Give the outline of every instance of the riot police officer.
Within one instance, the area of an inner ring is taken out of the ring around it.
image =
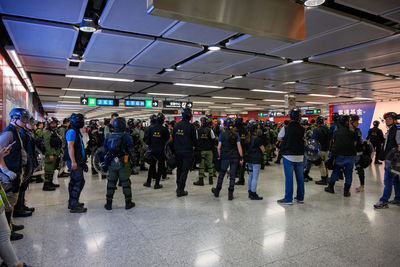
[[[122,117],[118,117],[113,121],[114,131],[107,136],[104,142],[104,151],[105,159],[104,164],[108,172],[107,193],[106,195],[107,201],[104,207],[107,210],[111,210],[113,197],[118,179],[121,183],[125,200],[125,209],[131,209],[136,205],[132,200],[131,183],[130,178],[132,163],[134,162],[133,147],[133,142],[131,137],[126,132],[126,120]]]
[[[107,121],[109,123],[105,123],[106,125],[104,129],[104,137],[107,138],[110,133],[113,132],[113,122],[118,116],[119,118],[119,114],[117,113],[113,113],[111,116],[111,118],[109,122]]]
[[[156,121],[146,130],[144,140],[150,150],[153,160],[150,165],[147,180],[144,184],[145,187],[151,187],[151,180],[155,179],[154,189],[159,189],[163,187],[160,184],[161,175],[165,172],[165,155],[164,150],[166,142],[169,140],[169,133],[167,128],[163,126],[165,118],[164,114],[160,113],[156,116]],[[158,170],[156,166],[158,162]]]
[[[53,176],[55,171],[58,167],[60,160],[59,158],[62,152],[62,141],[58,134],[57,129],[58,120],[53,117],[48,123],[48,127],[46,131],[45,130],[43,134],[45,149],[45,177],[43,187],[43,191],[54,191],[60,184],[53,184]]]
[[[248,134],[248,130],[244,127],[243,118],[236,118],[235,123],[235,127],[234,129],[239,136],[241,145],[243,151],[243,155],[245,155],[246,154],[247,146],[246,142]],[[246,162],[244,157],[243,161],[243,165],[238,163],[237,171],[238,171],[239,180],[236,183],[236,185],[244,185],[245,183],[244,175],[245,173],[245,166]]]
[[[190,122],[192,116],[192,112],[190,108],[186,108],[182,110],[182,120],[178,123],[176,125],[173,130],[173,139],[176,158],[177,164],[177,189],[176,191],[177,197],[180,197],[188,195],[188,192],[184,190],[186,185],[187,175],[192,166],[193,162],[193,150],[196,145],[196,133],[195,128]]]
[[[70,118],[71,124],[70,128],[66,134],[66,138],[67,144],[64,153],[64,158],[70,171],[69,196],[68,208],[69,208],[71,213],[82,213],[87,211],[87,208],[84,207],[84,203],[80,203],[79,200],[80,195],[85,183],[83,172],[88,172],[88,167],[86,163],[87,158],[86,158],[84,146],[80,129],[84,127],[84,116],[79,113],[73,113]]]
[[[315,181],[316,184],[321,185],[327,185],[328,183],[328,170],[325,164],[325,163],[328,159],[329,149],[330,139],[329,130],[324,124],[324,119],[321,115],[316,118],[316,123],[318,127],[313,131],[312,139],[318,141],[320,145],[321,145],[319,154],[321,158],[320,171],[321,176],[321,180],[317,181]]]
[[[375,120],[373,123],[373,128],[369,129],[368,134],[366,140],[369,140],[373,146],[376,152],[375,157],[375,164],[382,164],[379,160],[379,155],[381,151],[381,148],[383,144],[385,139],[383,134],[382,130],[378,128],[380,123],[378,122],[380,121]]]
[[[63,120],[63,124],[58,128],[58,132],[60,137],[62,141],[62,151],[66,150],[65,149],[66,144],[65,137],[66,132],[69,128],[70,122],[69,118],[64,118]],[[66,173],[65,170],[66,165],[65,161],[61,158],[60,168],[60,172],[58,176],[61,178],[69,177],[69,173]]]
[[[350,116],[350,125],[349,125],[351,130],[354,131],[356,138],[356,148],[357,154],[355,160],[355,168],[360,180],[360,187],[356,188],[356,192],[362,192],[364,191],[365,179],[365,173],[364,169],[359,162],[363,153],[362,148],[363,141],[362,134],[361,130],[358,127],[360,118],[358,115],[352,114]]]
[[[201,159],[199,171],[199,176],[198,181],[192,183],[197,186],[203,186],[204,184],[205,169],[207,168],[209,175],[209,185],[213,184],[213,178],[215,175],[215,171],[213,161],[213,150],[215,135],[213,131],[210,127],[211,120],[205,116],[200,119],[201,123],[201,127],[197,131],[197,137],[198,149],[201,155]]]

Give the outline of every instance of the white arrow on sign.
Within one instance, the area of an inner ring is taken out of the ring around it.
[[[86,105],[87,104],[87,100],[86,99],[82,99],[82,102],[81,100],[82,104]]]
[[[156,102],[153,102],[153,104],[156,108],[158,106],[158,102],[154,101]]]
[[[187,103],[187,107],[191,108],[192,106],[192,104],[191,103]]]

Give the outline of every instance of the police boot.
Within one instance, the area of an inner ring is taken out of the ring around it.
[[[234,196],[233,198],[233,192],[234,190],[233,189],[229,189],[228,192],[228,200],[233,200]]]
[[[125,209],[128,210],[134,207],[135,207],[135,203],[133,202],[129,199],[130,200],[126,200],[125,203]]]
[[[217,197],[218,199],[221,188],[217,187],[218,188],[212,188],[211,190],[214,195],[214,197]]]
[[[32,216],[32,211],[28,211],[23,209],[23,200],[24,202],[22,195],[20,196],[22,197],[18,197],[18,201],[16,206],[15,207],[13,211],[13,216],[14,218],[19,217],[27,217]]]
[[[41,176],[37,176],[36,179],[36,183],[42,183],[44,181],[42,177]]]
[[[97,175],[98,173],[93,167],[91,170],[92,175]]]
[[[334,190],[334,184],[329,183],[328,187],[327,187],[324,189],[326,192],[334,194],[335,193]]]
[[[105,209],[108,210],[112,210],[112,200],[111,199],[107,199],[107,201],[105,205],[104,206]]]
[[[135,169],[137,168],[132,168],[132,175],[138,175],[139,173],[140,172]]]
[[[24,237],[23,234],[20,234],[13,231],[11,231],[10,240],[13,241],[19,240],[23,238]]]
[[[351,195],[350,190],[350,186],[346,185],[344,187],[344,197],[350,197]]]
[[[44,182],[42,190],[45,191],[55,191],[56,189],[55,187],[51,186],[51,183],[49,182]]]
[[[209,178],[209,185],[212,185],[213,183],[213,178],[211,175]]]
[[[321,176],[321,180],[315,182],[316,184],[321,185],[327,185],[328,183],[327,184],[328,176]]]
[[[140,171],[148,171],[148,167],[147,169],[143,163],[140,167]]]
[[[240,179],[234,184],[237,185],[244,185],[245,183],[244,179]]]
[[[270,166],[271,165],[268,160],[267,162],[266,160],[265,165],[266,166]]]
[[[249,194],[249,198],[252,200],[263,200],[263,197],[257,196],[259,195],[255,192],[251,192],[250,190]]]
[[[198,186],[204,186],[204,179],[202,178],[198,178],[198,181],[192,183],[195,185]]]
[[[304,171],[304,181],[306,182],[314,180],[309,176],[309,171]]]
[[[102,174],[101,177],[101,179],[107,179],[107,175],[106,174]]]
[[[55,184],[52,182],[50,182],[50,185],[55,188],[57,188],[61,186],[59,184]]]

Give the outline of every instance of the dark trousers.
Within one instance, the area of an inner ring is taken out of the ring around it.
[[[80,195],[85,183],[82,166],[81,168],[80,164],[76,170],[72,170],[71,167],[71,163],[69,162],[67,163],[69,170],[70,168],[70,180],[68,190],[69,188],[69,206],[73,208],[74,207],[76,207],[79,202],[79,199]]]
[[[28,188],[31,178],[31,177],[27,179],[21,184],[17,202],[14,208],[14,210],[23,210],[25,205],[25,193]]]
[[[234,191],[236,169],[238,165],[238,159],[224,159],[222,160],[221,161],[221,168],[219,173],[217,185],[217,189],[219,190],[222,188],[222,184],[224,179],[224,177],[227,171],[228,166],[230,167],[230,171],[229,174],[230,178],[229,187],[228,191]]]
[[[176,172],[177,178],[176,182],[177,184],[177,193],[183,192],[185,188],[187,177],[190,169],[191,169],[193,161],[193,155],[189,153],[176,153],[177,167],[177,174]]]
[[[244,176],[246,168],[246,162],[244,161],[242,165],[241,165],[239,161],[238,162],[237,167],[239,179],[240,182],[244,182],[245,181]]]
[[[380,153],[381,153],[381,144],[372,143],[373,146],[376,152],[375,157],[375,163],[378,162]]]
[[[165,155],[163,154],[152,154],[156,161],[155,161],[151,164],[150,165],[148,173],[147,182],[149,184],[151,184],[151,181],[153,178],[156,179],[156,184],[159,184],[161,177],[161,176],[165,174],[166,176],[165,161]],[[158,168],[157,170],[157,166],[158,164]]]

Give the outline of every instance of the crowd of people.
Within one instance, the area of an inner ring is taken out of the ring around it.
[[[355,192],[363,192],[365,188],[365,170],[372,162],[372,152],[376,151],[374,164],[385,163],[384,188],[383,195],[375,205],[376,209],[388,208],[390,204],[400,205],[400,192],[399,177],[391,168],[393,155],[400,150],[400,127],[397,123],[398,115],[393,112],[384,113],[384,120],[388,130],[385,136],[378,127],[380,122],[375,120],[364,141],[359,126],[360,116],[331,114],[332,123],[328,126],[324,117],[320,116],[310,122],[301,119],[300,109],[292,109],[289,113],[290,119],[282,123],[252,119],[244,122],[242,118],[226,118],[222,124],[215,118],[206,116],[192,123],[192,111],[188,108],[183,109],[181,122],[166,122],[162,113],[150,117],[148,127],[139,119],[126,119],[115,113],[104,122],[90,121],[87,130],[89,141],[84,145],[82,130],[85,126],[84,114],[74,113],[60,124],[56,118],[49,118],[46,123],[36,122],[26,109],[14,108],[9,114],[10,122],[0,136],[0,177],[1,181],[0,202],[0,256],[6,266],[27,266],[18,260],[10,241],[24,238],[18,231],[24,230],[24,226],[14,224],[12,218],[31,216],[35,209],[26,206],[25,195],[30,182],[43,183],[42,191],[54,191],[60,186],[54,182],[55,173],[60,177],[70,177],[68,209],[73,213],[83,213],[87,211],[84,203],[80,202],[80,196],[85,184],[84,173],[89,171],[88,161],[90,157],[91,173],[96,176],[100,171],[102,179],[107,179],[105,210],[111,210],[114,193],[118,185],[122,187],[126,210],[135,207],[132,197],[130,176],[147,170],[147,177],[143,185],[150,188],[153,181],[155,190],[163,188],[161,181],[169,180],[168,176],[176,167],[176,197],[187,196],[186,184],[189,171],[198,169],[198,179],[192,183],[196,186],[204,186],[207,172],[209,185],[217,184],[211,190],[212,196],[219,198],[224,179],[228,172],[228,200],[233,200],[235,187],[245,185],[245,173],[248,172],[248,198],[255,201],[264,199],[256,192],[259,173],[276,158],[275,164],[280,164],[282,159],[285,179],[285,197],[276,201],[283,205],[291,205],[295,202],[304,203],[305,183],[314,180],[309,174],[312,166],[319,166],[321,178],[316,184],[326,186],[324,190],[329,193],[335,193],[335,183],[340,179],[344,179],[343,197],[350,197],[354,167],[361,183]],[[33,173],[42,165],[37,154],[44,154],[44,178]],[[293,182],[295,176],[297,187],[295,197]],[[395,193],[394,199],[390,200],[393,186]]]

